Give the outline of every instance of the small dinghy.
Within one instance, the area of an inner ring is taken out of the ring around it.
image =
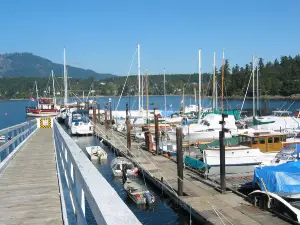
[[[114,176],[122,176],[122,169],[126,169],[126,175],[129,176],[136,175],[138,172],[138,168],[134,166],[132,162],[131,162],[127,159],[124,157],[117,157],[111,161],[111,168]]]
[[[147,204],[150,205],[155,202],[155,198],[154,197],[145,186],[141,184],[136,181],[129,179],[126,174],[126,169],[123,169],[122,171],[122,175],[124,188],[127,193],[127,194],[135,203],[139,205],[143,205]]]
[[[105,150],[100,146],[88,146],[90,147],[86,147],[86,150],[91,157],[91,160],[96,160],[101,159],[99,160],[107,159],[107,154]]]

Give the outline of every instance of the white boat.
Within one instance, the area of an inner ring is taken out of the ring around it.
[[[196,124],[194,124],[186,125],[182,126],[183,136],[184,134],[183,141],[198,142],[210,142],[219,139],[219,131],[221,130],[221,126],[218,122],[222,120],[222,115],[216,114],[208,114]],[[225,133],[225,138],[230,138],[233,134],[236,135],[238,131],[238,130],[235,124],[235,119],[233,115],[229,115],[228,118],[224,118],[226,123],[225,128],[229,129],[231,133]],[[176,132],[177,131],[173,130],[168,132],[168,135],[171,140],[176,140]]]
[[[244,134],[239,136],[239,144],[236,146],[225,146],[225,155],[226,173],[231,174],[253,172],[256,165],[259,165],[264,162],[271,162],[277,154],[283,147],[283,144],[285,140],[285,133],[266,131],[257,131],[253,133]],[[220,147],[209,147],[203,150],[203,162],[211,166],[209,173],[211,175],[220,174]]]
[[[88,146],[90,147],[86,147],[86,150],[91,157],[93,156],[93,158],[103,160],[107,159],[107,154],[105,150],[100,146]]]
[[[117,157],[111,161],[111,168],[114,176],[122,176],[122,170],[125,166],[126,170],[126,174],[129,176],[136,175],[138,172],[138,168],[133,165],[133,163],[126,158],[124,157]]]
[[[90,147],[86,147],[86,150],[89,155],[90,155],[92,161],[93,160],[97,160],[99,159],[98,152],[98,146],[88,146]]]
[[[126,181],[124,183],[124,188],[127,193],[128,196],[137,204],[151,204],[155,202],[155,198],[154,197],[145,186],[140,184],[136,181],[130,179],[126,177]]]
[[[78,122],[72,122],[71,129],[72,136],[73,135],[89,135],[93,134],[94,128],[95,127],[91,124],[90,120],[89,122],[80,121]]]
[[[53,117],[57,116],[57,113],[55,112],[36,113],[35,113],[30,112],[26,113],[27,117]]]

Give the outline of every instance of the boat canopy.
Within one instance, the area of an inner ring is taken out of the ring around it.
[[[300,161],[296,161],[294,162],[289,162],[276,166],[265,166],[261,168],[256,168],[254,172],[254,177],[253,182],[259,185],[260,189],[264,191],[272,192],[282,196],[294,194],[300,194]]]

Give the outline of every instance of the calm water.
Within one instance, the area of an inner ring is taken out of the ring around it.
[[[25,106],[33,103],[27,100],[23,100],[21,101],[0,101],[0,129],[1,129],[26,121]],[[270,100],[267,104],[268,110],[273,109],[288,109],[293,112],[300,107],[300,101],[295,102],[292,100]],[[118,108],[120,110],[125,110],[126,104],[127,102],[132,110],[138,108],[138,97],[123,97],[120,102]],[[161,96],[149,96],[149,109],[153,109],[155,107],[162,109],[164,108],[164,98]],[[179,110],[182,97],[180,96],[167,96],[167,103],[168,109]],[[225,104],[225,108],[232,109],[240,109],[242,104],[242,100],[228,100]],[[109,100],[109,97],[102,97],[93,99],[101,103],[101,108],[103,108],[103,104]],[[243,109],[252,109],[252,100],[246,100]],[[185,105],[196,103],[193,98],[187,96],[185,99]],[[118,97],[111,97],[112,101],[113,108],[117,107],[119,99]],[[203,102],[204,107],[207,107],[211,106],[211,100],[204,97]],[[261,108],[265,107],[262,101],[260,104]],[[147,101],[144,97],[144,103]]]
[[[108,162],[101,164],[94,164],[100,172],[112,186],[123,200],[142,223],[150,225],[155,224],[181,224],[179,225],[189,224],[189,214],[183,211],[167,197],[166,197],[157,189],[147,182],[147,186],[151,192],[156,196],[156,203],[150,208],[138,208],[127,196],[123,188],[122,181],[113,177],[110,167],[110,162],[115,156],[113,152],[105,146],[103,146],[108,154]],[[0,129],[2,129],[26,121],[25,106],[29,105],[29,101],[2,101],[0,104]],[[279,109],[286,109],[290,106],[290,111],[294,111],[300,107],[299,101],[297,102],[281,100],[272,100],[268,102],[268,108]],[[96,137],[74,137],[74,139],[79,146],[85,151],[85,146],[96,145],[102,145]],[[138,102],[137,97],[126,97],[121,100],[118,109],[124,110],[127,102],[130,106],[130,109],[137,109]],[[164,97],[152,96],[149,99],[149,109],[156,107],[163,110],[164,101]],[[174,110],[179,110],[180,106],[181,98],[180,96],[169,96],[167,99],[167,105]],[[225,108],[234,109],[240,109],[242,102],[241,100],[228,100]],[[87,209],[89,224],[96,224],[89,209]],[[247,100],[244,105],[244,109],[251,109],[252,105],[252,100]],[[103,107],[103,103],[108,101],[108,97],[96,99]],[[203,100],[204,107],[209,107],[211,102],[208,98]],[[115,109],[119,99],[116,97],[112,97],[112,103]],[[185,104],[195,104],[194,100],[186,97]],[[144,182],[141,176],[140,178],[139,176],[140,182]],[[193,224],[197,224],[193,220]],[[261,105],[263,108],[263,103]]]
[[[85,151],[85,146],[97,145],[101,145],[105,149],[108,154],[108,160],[100,164],[93,162],[96,167],[99,171],[116,191],[124,202],[125,202],[132,211],[141,222],[142,224],[151,225],[161,224],[172,225],[188,225],[190,219],[189,214],[182,210],[173,202],[168,197],[164,196],[162,192],[146,181],[147,186],[150,191],[154,194],[156,201],[154,205],[150,207],[141,208],[136,206],[131,199],[127,197],[127,195],[123,188],[122,178],[117,178],[113,177],[110,165],[111,160],[115,157],[115,153],[106,146],[99,142],[99,140],[95,137],[75,137],[73,138],[82,150]],[[91,213],[89,209],[87,209],[88,220],[89,224],[96,224],[93,219]],[[143,183],[144,181],[143,177],[135,177],[139,182]],[[192,224],[197,224],[196,222],[192,221]]]

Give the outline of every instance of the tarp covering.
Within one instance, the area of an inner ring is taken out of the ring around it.
[[[262,178],[267,190],[267,191],[275,193],[279,195],[294,194],[300,194],[300,161],[295,162],[289,162],[276,166],[267,166],[260,168],[256,168],[254,172],[254,178],[253,182],[254,182],[260,186],[261,190],[266,191],[260,178]]]
[[[205,168],[209,169],[212,167],[207,164],[206,164],[202,161],[192,157],[187,156],[185,157],[185,161],[184,163],[188,166],[194,169],[198,169],[204,171],[207,169]]]

